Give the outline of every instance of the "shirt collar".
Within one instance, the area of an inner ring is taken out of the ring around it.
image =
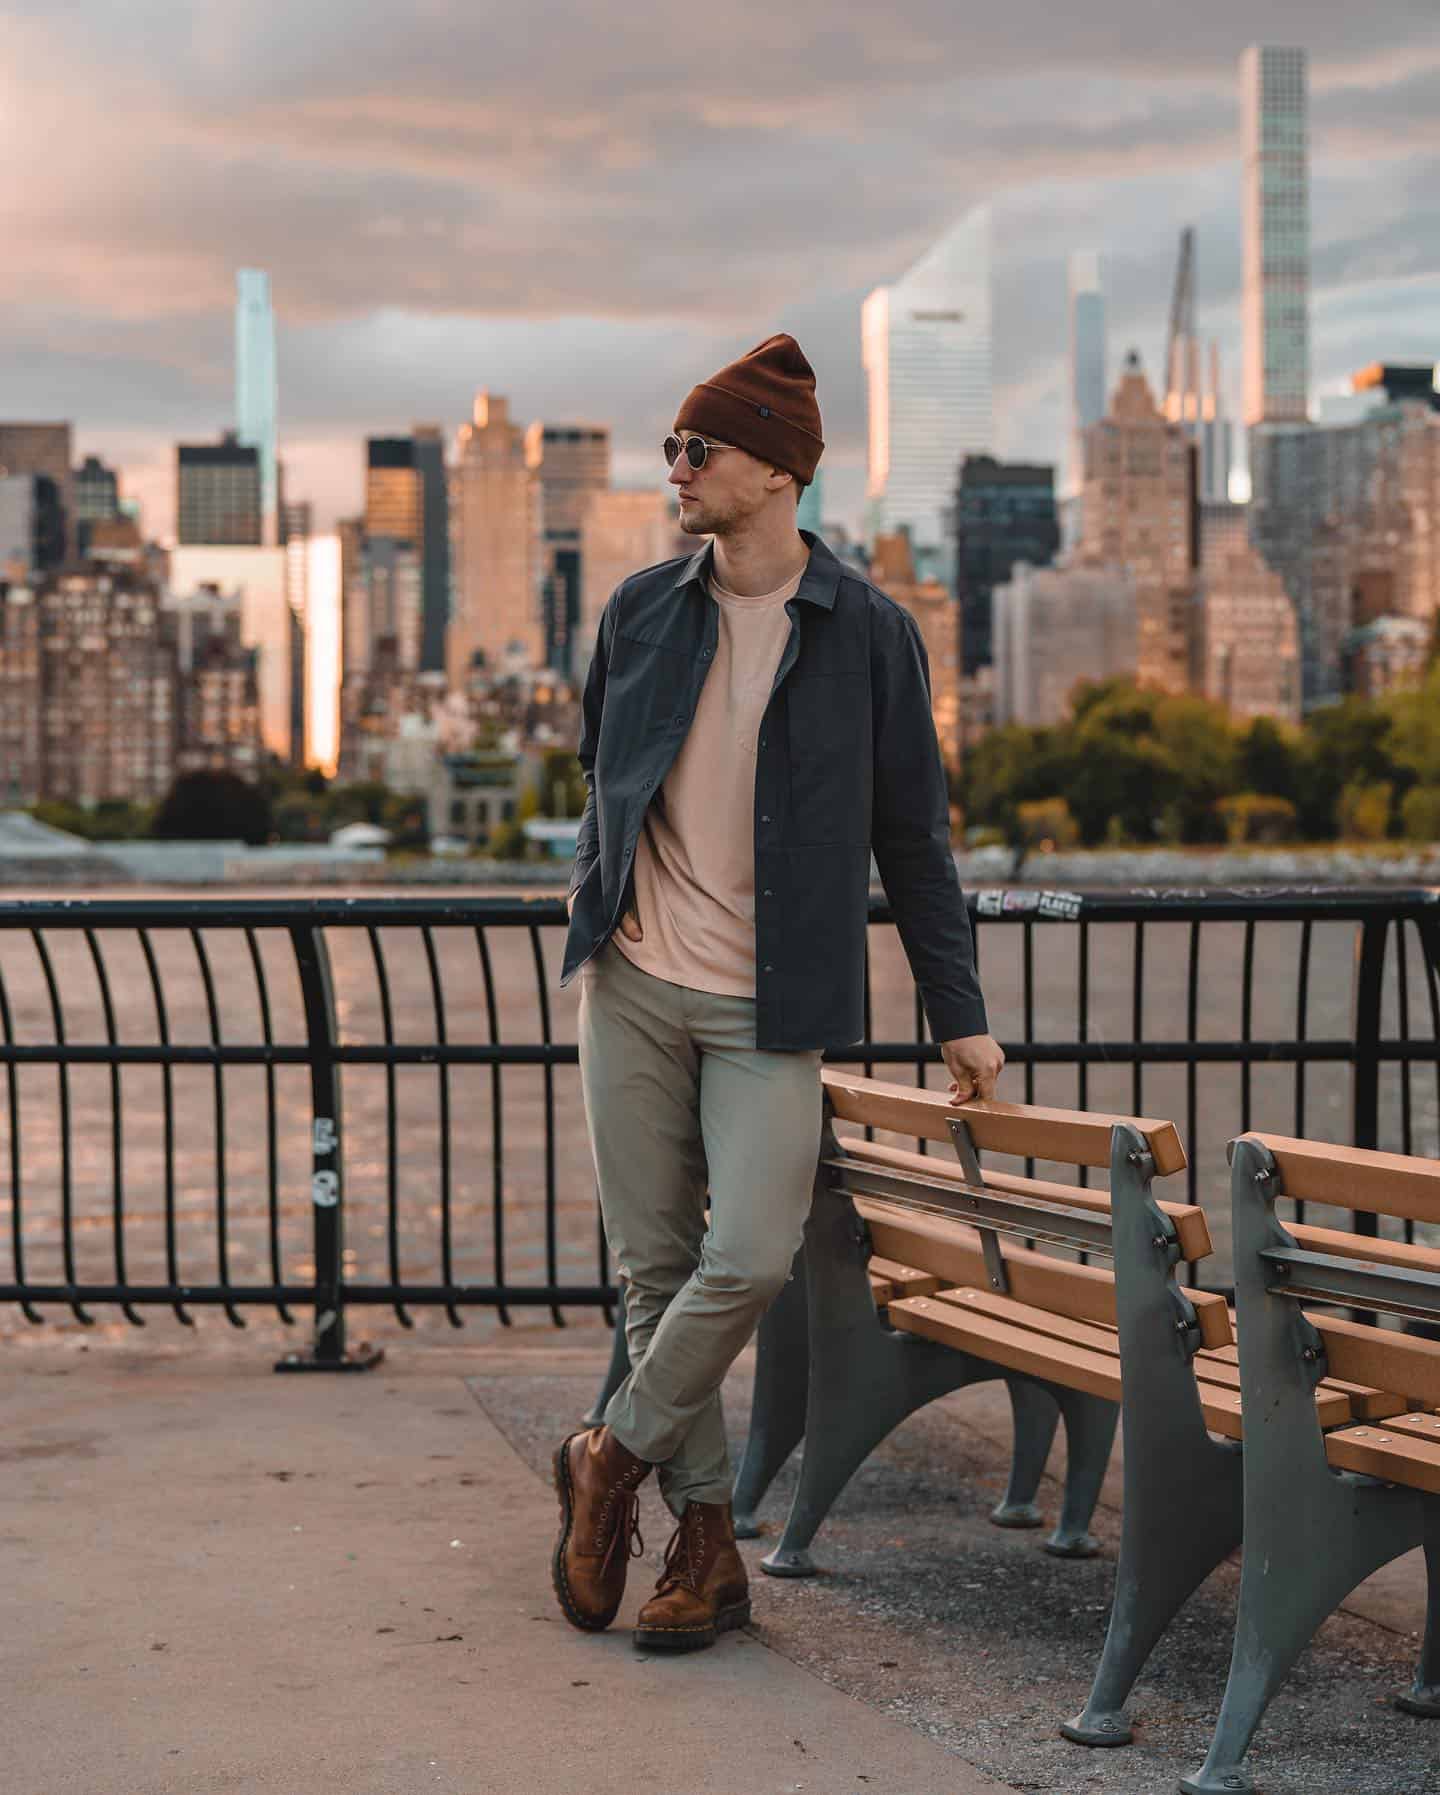
[[[810,557],[795,597],[827,610],[833,610],[840,580],[844,573],[843,565],[817,534],[801,529],[799,533],[810,549]],[[674,590],[678,591],[691,582],[704,582],[710,576],[714,545],[712,538],[684,564],[675,582]]]

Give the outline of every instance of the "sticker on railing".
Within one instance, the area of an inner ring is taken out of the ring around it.
[[[1083,898],[1080,894],[1065,891],[1024,889],[982,890],[976,897],[976,912],[982,916],[995,916],[1033,913],[1057,920],[1074,921],[1080,917],[1083,907]]]
[[[338,1142],[338,1132],[333,1118],[324,1116],[316,1116],[313,1122],[312,1151],[316,1157],[332,1153],[336,1150]]]
[[[312,1180],[312,1203],[318,1207],[335,1207],[339,1200],[339,1173],[333,1170],[321,1170],[314,1173]]]

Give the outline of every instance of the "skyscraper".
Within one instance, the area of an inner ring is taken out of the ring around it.
[[[1130,352],[1106,417],[1086,432],[1081,536],[1075,559],[1090,566],[1123,567],[1133,578],[1137,610],[1137,672],[1141,682],[1181,692],[1190,684],[1198,538],[1193,449],[1182,429],[1162,416],[1136,354]]]
[[[526,462],[539,479],[544,533],[544,624],[546,664],[572,678],[582,604],[581,532],[588,495],[609,488],[611,472],[611,444],[608,426],[546,423],[537,420],[528,427],[525,438]]]
[[[74,501],[72,459],[72,426],[68,423],[0,422],[0,477],[21,475],[31,477],[31,496],[35,517],[35,567],[41,571],[56,569],[74,554]]]
[[[263,539],[262,497],[263,477],[258,448],[240,443],[234,432],[228,432],[219,444],[177,445],[177,541],[182,545],[261,546]]]
[[[1194,228],[1186,227],[1182,232],[1170,320],[1166,361],[1166,390],[1162,409],[1168,421],[1180,423],[1196,448],[1200,497],[1202,502],[1227,503],[1231,460],[1231,425],[1225,414],[1218,345],[1212,341],[1204,358],[1196,326],[1196,261]]]
[[[1250,46],[1240,60],[1243,173],[1243,233],[1244,419],[1246,424],[1302,422],[1308,417],[1309,349],[1309,246],[1307,100],[1307,60],[1303,49]]]
[[[1072,253],[1068,264],[1069,284],[1071,424],[1070,461],[1067,484],[1071,492],[1079,488],[1082,475],[1082,434],[1105,415],[1107,392],[1107,350],[1105,304],[1098,251],[1086,250]]]
[[[238,440],[259,452],[263,541],[269,545],[278,541],[279,491],[277,460],[277,388],[275,330],[268,273],[253,269],[238,270],[235,318],[235,426]]]
[[[478,655],[492,675],[517,662],[537,667],[545,664],[541,595],[542,573],[541,512],[538,477],[526,464],[522,429],[510,420],[507,400],[483,390],[476,395],[472,422],[461,428],[450,476],[451,543],[455,562],[455,606],[447,637],[447,670],[452,688],[466,690]]]
[[[1002,463],[989,455],[967,456],[962,463],[955,498],[955,540],[954,589],[962,606],[962,671],[967,674],[992,662],[992,594],[995,587],[1008,580],[1017,561],[1040,567],[1053,561],[1061,541],[1052,466]]]
[[[914,544],[935,548],[945,540],[944,519],[962,456],[992,447],[991,269],[991,214],[983,205],[963,218],[895,283],[872,290],[862,309],[862,355],[867,381],[868,423],[867,523],[872,534],[907,526]]]
[[[388,568],[398,545],[415,556],[421,577],[420,606],[414,640],[403,663],[407,671],[443,671],[450,602],[450,541],[446,459],[441,431],[438,425],[416,424],[410,436],[368,439],[364,528],[365,540],[389,545],[380,551],[381,562]]]
[[[422,621],[419,665],[422,671],[443,673],[446,663],[446,636],[449,618],[451,573],[448,486],[448,473],[443,433],[438,425],[416,423],[412,429],[415,465],[420,479],[421,497]]]

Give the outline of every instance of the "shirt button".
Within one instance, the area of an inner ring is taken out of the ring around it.
[[[763,970],[768,973],[773,971],[773,966],[767,962],[764,966]]]
[[[773,895],[772,889],[768,888],[764,890],[762,895],[767,898]]]
[[[768,815],[762,815],[761,819],[760,819],[762,823],[769,823],[771,819]]]
[[[652,786],[653,782],[651,779],[647,779],[642,782],[642,789],[648,789]]]

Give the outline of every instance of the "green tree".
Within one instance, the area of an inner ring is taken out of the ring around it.
[[[998,828],[1009,842],[1019,843],[1017,805],[1063,795],[1067,772],[1059,731],[1006,724],[988,732],[966,758],[959,783],[961,803],[970,824]]]
[[[1402,826],[1405,837],[1412,842],[1431,843],[1440,842],[1440,785],[1416,785],[1405,795],[1401,806]]]
[[[1354,781],[1342,788],[1337,805],[1337,821],[1341,838],[1351,841],[1378,841],[1384,839],[1389,830],[1394,790],[1393,785],[1387,781],[1366,782]]]
[[[220,771],[197,771],[180,775],[157,811],[151,831],[157,839],[218,840],[237,838],[251,845],[261,845],[269,839],[272,828],[272,809],[265,791],[232,773]]]
[[[1396,768],[1388,747],[1392,726],[1390,715],[1379,705],[1351,696],[1312,712],[1306,723],[1306,750],[1300,764],[1297,800],[1302,830],[1307,839],[1332,839],[1340,828],[1339,807],[1341,794],[1346,786],[1395,782]]]
[[[1270,717],[1261,716],[1254,719],[1240,734],[1237,745],[1236,775],[1241,791],[1287,800],[1293,805],[1298,799],[1304,746],[1298,731],[1282,725]]]
[[[1390,723],[1387,745],[1393,766],[1409,780],[1431,786],[1440,784],[1440,665],[1433,666],[1420,686],[1394,692],[1384,699],[1379,708]]]

